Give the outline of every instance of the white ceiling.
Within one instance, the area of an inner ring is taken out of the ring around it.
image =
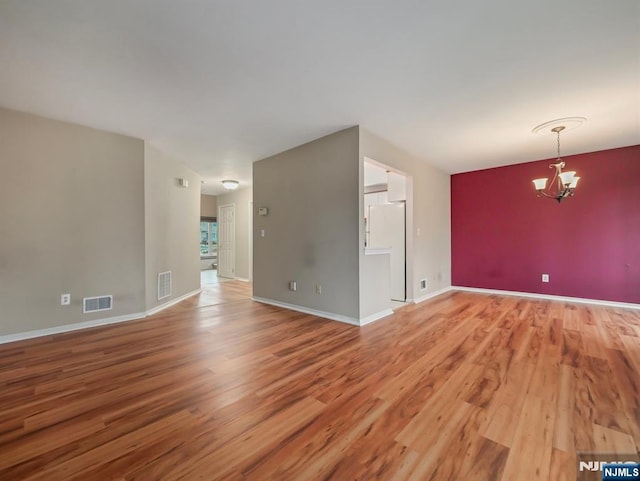
[[[636,0],[465,0],[180,0],[4,0],[0,2],[0,105],[139,137],[183,161],[203,175],[207,192],[217,194],[220,179],[236,178],[245,186],[251,182],[251,162],[343,128],[358,124],[451,173],[553,157],[555,149],[554,137],[533,135],[530,129],[542,122],[566,116],[587,116],[586,124],[562,137],[563,155],[640,144],[640,1]]]

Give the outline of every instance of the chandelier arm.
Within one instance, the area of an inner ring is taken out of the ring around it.
[[[549,165],[549,168],[555,168],[555,171],[554,176],[549,184],[549,185],[548,189],[550,194],[551,189],[555,182],[557,181],[557,182],[559,186],[559,192],[563,191],[562,190],[561,180],[559,176],[559,174],[561,171],[562,166],[562,162],[558,163]],[[553,195],[549,194],[548,197],[554,198],[558,197]]]
[[[565,189],[565,188],[562,182],[562,180],[557,174],[557,180],[558,190],[559,194],[563,194]]]
[[[557,196],[551,195],[545,191],[543,190],[539,190],[541,191],[537,191],[539,197],[542,196],[544,196],[550,198],[557,198]]]

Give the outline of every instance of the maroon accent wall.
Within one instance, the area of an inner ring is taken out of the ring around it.
[[[452,237],[452,285],[537,293],[640,304],[640,145],[565,157],[568,170],[575,170],[580,179],[575,195],[559,204],[553,199],[537,198],[531,179],[552,176],[553,171],[547,167],[553,159],[453,175],[451,181]],[[550,274],[550,283],[541,283],[542,273]]]

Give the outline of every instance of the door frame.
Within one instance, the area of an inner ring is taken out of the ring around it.
[[[405,302],[408,303],[414,302],[415,297],[414,278],[414,241],[413,237],[414,227],[414,206],[413,177],[408,173],[367,156],[363,156],[363,163],[369,163],[405,177],[406,187],[405,216]]]

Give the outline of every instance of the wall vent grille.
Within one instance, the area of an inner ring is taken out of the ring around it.
[[[158,300],[160,300],[171,296],[172,290],[172,275],[171,271],[167,271],[158,274]]]
[[[113,307],[113,295],[108,295],[104,296],[91,297],[83,298],[83,313],[89,313],[101,311],[111,310]]]

